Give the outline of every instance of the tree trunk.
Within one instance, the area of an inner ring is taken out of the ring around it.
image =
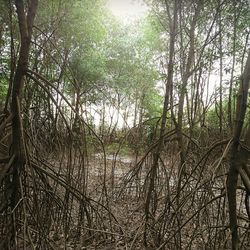
[[[195,11],[195,13],[192,20],[191,25],[189,36],[190,38],[190,42],[187,61],[184,70],[182,78],[182,82],[180,91],[179,104],[177,122],[177,126],[176,130],[177,130],[178,145],[180,154],[180,158],[181,166],[184,164],[185,158],[185,154],[184,149],[182,132],[183,126],[183,113],[184,103],[188,81],[189,78],[191,74],[191,66],[193,65],[194,59],[194,51],[195,33],[195,29],[196,25],[202,5],[202,1],[198,1],[198,5]]]
[[[220,61],[219,59],[220,65],[220,74],[219,72],[220,77],[219,94],[219,122],[220,136],[222,136],[223,128],[223,97],[222,90],[223,72],[223,57],[222,40],[222,26],[221,15],[221,11],[220,9],[219,16],[219,51]]]
[[[242,78],[241,85],[238,94],[237,102],[235,127],[234,131],[233,142],[231,153],[230,165],[229,170],[227,181],[227,189],[229,209],[229,213],[230,225],[232,240],[232,249],[235,250],[239,249],[239,243],[237,225],[237,203],[236,196],[237,184],[239,172],[242,168],[242,166],[246,161],[245,152],[244,147],[240,147],[240,138],[242,130],[244,120],[247,106],[247,101],[249,85],[250,77],[250,51],[249,51],[247,60],[244,72]]]
[[[16,9],[17,13],[21,40],[21,44],[17,67],[14,75],[12,91],[11,102],[11,112],[13,116],[12,123],[12,138],[11,153],[14,159],[12,166],[12,171],[11,200],[10,202],[12,211],[16,205],[19,201],[19,195],[20,177],[25,164],[25,151],[23,131],[21,111],[22,96],[24,81],[24,76],[28,68],[28,59],[30,47],[31,39],[32,29],[37,7],[38,1],[34,0],[29,3],[28,10],[26,11],[22,0],[16,0]],[[15,221],[13,218],[12,238],[14,241],[16,234]]]
[[[234,2],[234,22],[233,32],[233,59],[231,72],[231,76],[229,89],[228,106],[228,125],[232,133],[233,128],[232,115],[232,90],[233,84],[234,70],[235,66],[236,52],[236,34],[237,28],[236,30],[237,24],[236,10],[237,11],[235,4],[236,6],[236,2]]]
[[[173,74],[174,62],[175,44],[177,28],[177,22],[178,4],[178,0],[175,0],[174,5],[174,9],[173,20],[171,25],[169,52],[168,72],[167,76],[164,103],[162,114],[162,119],[159,138],[158,145],[153,155],[153,162],[150,173],[150,181],[148,190],[145,203],[145,220],[144,241],[144,245],[147,245],[147,226],[150,214],[155,215],[155,209],[157,206],[156,201],[157,203],[157,198],[153,197],[155,186],[155,180],[157,176],[158,163],[163,145],[164,141],[164,136],[166,124],[167,117],[167,113],[169,102],[169,96],[171,88],[173,84]],[[151,205],[153,208],[150,213],[150,209]]]

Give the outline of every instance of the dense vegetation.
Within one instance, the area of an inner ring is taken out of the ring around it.
[[[0,143],[0,249],[236,249],[250,249],[250,175],[249,160],[250,136],[248,100],[248,92],[250,77],[249,29],[250,21],[248,0],[147,0],[148,12],[143,18],[123,21],[115,17],[108,8],[105,0],[31,0],[0,0]]]

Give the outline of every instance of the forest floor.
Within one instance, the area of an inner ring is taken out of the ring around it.
[[[104,239],[94,240],[90,245],[83,242],[86,235],[81,238],[79,243],[75,241],[74,236],[70,237],[65,240],[65,235],[62,233],[55,237],[55,232],[51,232],[51,239],[56,250],[57,249],[87,249],[91,250],[93,249],[108,250],[115,249],[120,250],[127,249],[142,249],[142,244],[134,243],[128,248],[128,245],[131,245],[132,241],[137,237],[141,230],[137,230],[143,226],[141,219],[143,216],[143,200],[139,201],[140,200],[133,198],[136,191],[136,186],[130,185],[129,189],[125,194],[119,195],[122,191],[122,185],[124,185],[124,180],[129,178],[129,173],[131,174],[135,165],[136,157],[129,155],[117,156],[113,154],[106,155],[105,160],[102,154],[97,153],[90,157],[88,169],[88,196],[97,201],[100,201],[103,194],[103,182],[105,180],[108,196],[108,209],[114,216],[119,224],[119,233],[115,231],[110,232],[106,231],[105,233],[113,236],[112,239]],[[66,176],[67,170],[62,168],[58,169],[61,176]],[[80,170],[76,168],[73,175],[76,179]],[[77,225],[77,211],[75,211],[76,218],[74,224]],[[93,232],[98,232],[98,229],[93,229]],[[106,170],[106,176],[104,180],[104,173]],[[120,232],[121,227],[123,232]]]
[[[80,190],[79,179],[83,172],[87,175],[85,186],[86,194],[93,202],[91,206],[97,215],[90,226],[79,222],[79,201],[64,202],[71,204],[71,209],[67,212],[71,214],[69,231],[66,236],[62,228],[58,231],[51,229],[50,240],[54,249],[78,250],[83,249],[94,250],[152,250],[157,249],[157,233],[153,230],[162,231],[161,227],[165,227],[160,240],[162,242],[170,238],[170,246],[164,249],[175,250],[175,231],[178,227],[177,214],[175,210],[176,202],[176,192],[178,184],[178,178],[176,174],[178,155],[166,156],[162,165],[157,174],[157,207],[152,228],[148,228],[148,237],[153,244],[145,248],[143,242],[145,223],[145,196],[148,177],[152,163],[152,156],[146,158],[142,156],[136,157],[131,154],[123,155],[94,153],[88,157],[87,164],[80,165],[77,161],[69,167],[67,162],[62,163],[55,159],[53,165],[59,167],[53,170],[66,181],[69,169],[71,170],[71,185]],[[180,201],[182,208],[181,216],[183,221],[182,238],[182,249],[228,249],[228,243],[219,243],[219,238],[228,239],[230,234],[225,217],[226,210],[224,206],[226,201],[224,193],[225,175],[221,173],[214,182],[214,173],[207,168],[203,170],[192,172],[195,165],[190,165],[191,173],[187,183],[183,183],[182,195]],[[244,206],[244,197],[239,190],[238,201],[241,208],[239,212],[243,219],[240,223],[244,232],[246,226],[247,216]],[[215,248],[209,243],[211,237],[218,237],[219,248]],[[57,194],[61,193],[62,200],[67,196],[63,187]],[[217,214],[220,207],[224,207],[221,213]],[[170,208],[165,210],[168,203]],[[100,221],[97,220],[100,215]]]

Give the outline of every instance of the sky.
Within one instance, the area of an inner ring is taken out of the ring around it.
[[[108,8],[110,9],[113,14],[114,15],[124,21],[132,21],[130,20],[141,18],[146,15],[148,8],[143,2],[142,0],[108,0],[107,3]]]

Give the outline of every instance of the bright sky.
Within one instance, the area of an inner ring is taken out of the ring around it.
[[[146,5],[144,4],[142,0],[108,0],[107,3],[108,8],[110,9],[113,14],[114,15],[122,20],[127,21],[130,19],[135,19],[143,17],[146,13],[148,9]]]

